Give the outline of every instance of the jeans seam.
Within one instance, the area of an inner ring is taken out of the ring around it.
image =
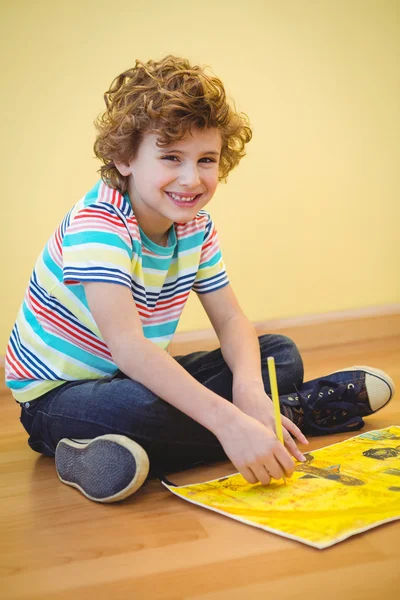
[[[191,373],[191,374],[194,378],[210,368],[211,367],[217,368],[218,367],[223,366],[223,370],[226,366],[227,367],[229,368],[224,359],[220,359],[216,362],[211,362],[201,366],[196,372]]]
[[[97,422],[88,421],[87,419],[83,420],[78,418],[61,415],[51,415],[51,417],[56,417],[60,418],[64,420],[68,420],[92,425],[96,425],[100,427],[107,429],[111,429],[115,430],[116,434],[123,435],[130,438],[134,434],[117,427],[114,428]],[[183,442],[172,440],[168,440],[168,442],[163,441],[160,443],[171,443],[171,441],[176,445],[189,445],[193,446],[196,445],[203,445],[210,446],[207,442],[207,444],[196,442],[194,445],[191,441],[187,442],[186,440]],[[154,437],[148,437],[144,435],[138,435],[134,437],[140,438],[146,441],[153,443],[159,441],[154,439]],[[212,445],[218,447],[222,447],[219,442]],[[67,436],[66,435],[67,439],[72,439]],[[74,439],[77,436],[73,436]]]

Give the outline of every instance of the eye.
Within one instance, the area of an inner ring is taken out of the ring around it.
[[[178,157],[175,155],[166,155],[162,157],[161,156],[162,160],[168,160],[174,162],[179,161],[179,157]],[[200,159],[199,162],[202,162],[206,164],[216,163],[217,162],[215,159],[208,157],[204,157]]]

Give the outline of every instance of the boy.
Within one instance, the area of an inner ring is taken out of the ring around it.
[[[375,369],[354,367],[305,384],[301,356],[289,338],[270,335],[258,338],[252,325],[244,316],[230,286],[212,220],[204,208],[210,201],[218,184],[241,159],[252,134],[245,115],[236,113],[226,100],[222,82],[181,58],[169,56],[158,62],[136,62],[135,67],[116,78],[105,95],[106,109],[97,122],[96,155],[102,160],[101,181],[72,208],[48,242],[35,267],[8,346],[5,375],[16,400],[21,403],[21,417],[32,449],[55,458],[59,478],[97,502],[113,502],[127,497],[141,486],[149,472],[172,471],[202,462],[229,458],[249,483],[268,484],[272,478],[290,477],[294,467],[293,459],[305,460],[290,434],[306,445],[305,434],[355,430],[363,425],[362,417],[384,406],[394,394],[393,382],[386,374]],[[190,290],[196,291],[222,345],[214,352],[199,352],[173,358],[167,351]],[[275,437],[266,358],[275,356],[282,405],[285,447]]]

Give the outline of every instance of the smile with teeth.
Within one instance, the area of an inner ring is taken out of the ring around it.
[[[191,202],[201,194],[196,194],[192,196],[183,196],[179,194],[171,192],[166,192],[170,197],[176,201],[181,202]]]

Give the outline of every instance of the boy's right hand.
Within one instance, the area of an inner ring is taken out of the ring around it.
[[[274,431],[253,418],[241,412],[232,420],[228,420],[215,434],[229,459],[248,482],[253,484],[259,482],[265,485],[269,484],[272,478],[279,480],[284,476],[290,477],[294,470],[294,463],[293,459],[282,443],[277,438]]]

